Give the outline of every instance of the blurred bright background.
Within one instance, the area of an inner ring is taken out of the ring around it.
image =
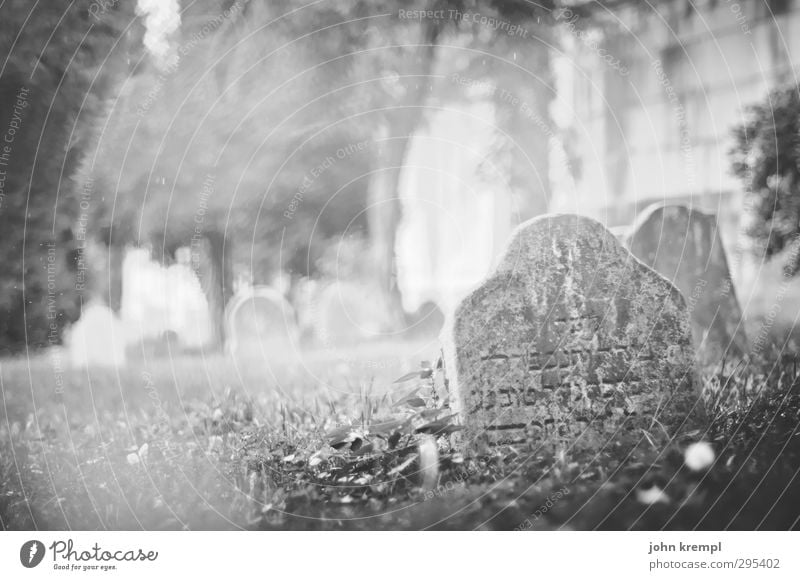
[[[652,203],[679,203],[716,214],[748,328],[756,329],[780,292],[782,326],[790,331],[800,308],[800,286],[781,270],[798,223],[792,130],[798,121],[793,95],[800,56],[800,3],[792,1],[544,2],[461,1],[398,8],[394,3],[214,0],[157,2],[141,0],[134,4],[81,2],[69,10],[10,1],[1,37],[8,59],[0,75],[1,127],[9,138],[0,220],[8,255],[3,273],[0,348],[5,355],[66,346],[74,364],[117,364],[140,357],[228,353],[249,344],[251,354],[338,352],[369,343],[410,343],[435,353],[442,323],[458,302],[490,270],[516,224],[549,211],[592,215],[620,235]]]

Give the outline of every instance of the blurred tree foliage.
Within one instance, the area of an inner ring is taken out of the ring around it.
[[[171,40],[175,51],[166,66],[146,57],[136,64],[136,74],[123,82],[95,144],[80,173],[110,193],[112,203],[101,206],[92,220],[114,248],[129,243],[150,246],[158,259],[170,261],[179,247],[188,246],[217,323],[218,339],[222,340],[222,310],[231,294],[235,263],[252,272],[259,283],[282,266],[306,274],[314,265],[313,250],[326,246],[329,238],[344,231],[361,232],[369,159],[358,144],[366,141],[362,120],[352,117],[362,108],[370,93],[352,79],[352,57],[342,56],[342,47],[354,46],[363,29],[331,2],[310,9],[296,11],[292,2],[235,2],[208,0],[187,4],[181,15],[182,27]]]
[[[151,246],[158,259],[170,260],[179,246],[197,248],[195,263],[221,332],[221,311],[230,294],[235,270],[250,272],[262,284],[281,268],[296,276],[314,276],[318,259],[340,236],[369,235],[371,254],[366,256],[386,296],[386,308],[400,308],[393,274],[395,236],[400,221],[399,178],[411,136],[426,119],[426,106],[449,59],[460,47],[443,52],[442,43],[457,37],[470,46],[467,55],[481,54],[484,72],[493,70],[485,51],[493,45],[505,52],[514,39],[497,41],[490,28],[455,18],[400,18],[395,2],[320,3],[309,7],[290,0],[272,2],[204,0],[184,5],[180,29],[172,38],[174,59],[164,66],[144,57],[135,66],[135,75],[125,80],[80,174],[95,181],[112,198],[91,221],[107,232],[111,247],[132,243]],[[409,4],[402,9],[451,10],[536,23],[549,9],[544,5],[532,8],[524,2],[441,1]],[[506,117],[522,159],[542,159],[541,136],[513,115]],[[551,86],[522,73],[526,66],[511,64],[520,93],[552,92]],[[531,38],[517,41],[518,60],[548,51],[543,43]],[[546,117],[550,96],[530,99]],[[533,66],[547,66],[547,57],[539,56]],[[467,68],[474,59],[468,57],[461,66]]]
[[[772,91],[765,100],[747,108],[745,121],[734,130],[735,144],[730,152],[733,173],[742,180],[746,193],[745,205],[747,213],[748,223],[746,231],[752,239],[757,254],[768,259],[792,247],[784,267],[787,276],[795,276],[800,269],[800,244],[797,239],[800,234],[800,94],[796,85],[792,84],[783,88]]]
[[[301,3],[296,0],[204,0],[180,1],[180,26],[162,39],[170,49],[158,59],[146,51],[143,42],[145,16],[134,2],[97,3],[81,0],[65,5],[7,0],[1,7],[0,48],[10,57],[0,73],[1,129],[9,125],[20,86],[30,89],[0,212],[0,234],[10,252],[2,281],[3,308],[0,312],[0,345],[44,344],[48,339],[47,243],[55,242],[58,252],[58,330],[77,315],[77,289],[90,242],[102,243],[101,273],[87,280],[88,296],[100,296],[115,308],[120,304],[122,249],[129,244],[149,247],[157,259],[172,261],[177,248],[188,245],[222,337],[221,315],[238,271],[251,274],[255,282],[265,282],[281,269],[295,276],[315,276],[319,257],[342,236],[369,237],[371,253],[363,258],[371,266],[389,309],[400,309],[393,268],[395,239],[401,216],[399,186],[401,170],[412,136],[431,115],[431,105],[447,106],[447,99],[470,98],[446,77],[456,72],[505,87],[530,106],[528,112],[505,98],[496,98],[497,123],[508,138],[505,146],[511,157],[509,181],[532,215],[543,210],[549,191],[547,180],[549,104],[553,97],[550,55],[554,42],[556,0],[533,3],[522,0],[441,0],[398,4],[389,0]],[[444,11],[446,17],[400,17],[399,9]],[[526,36],[506,34],[511,25],[526,29]],[[584,16],[603,3],[587,3],[580,7]],[[23,327],[23,300],[27,306],[28,330]],[[479,15],[486,23],[453,15]]]
[[[6,0],[0,7],[0,52],[4,59],[0,69],[0,153],[5,153],[2,168],[2,196],[0,200],[0,244],[3,248],[2,271],[0,278],[0,352],[17,352],[27,345],[38,346],[57,342],[64,325],[77,316],[80,285],[76,282],[74,224],[81,210],[71,195],[70,180],[91,138],[91,122],[100,115],[103,102],[125,69],[130,48],[140,45],[140,31],[129,3],[115,3],[99,19],[89,15],[90,1],[30,3],[24,0]]]

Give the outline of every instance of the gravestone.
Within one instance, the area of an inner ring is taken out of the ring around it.
[[[294,310],[287,300],[275,289],[264,286],[256,286],[233,297],[227,306],[225,314],[227,340],[226,345],[228,352],[235,357],[254,357],[271,359],[276,356],[281,356],[296,349],[299,334]]]
[[[618,443],[637,446],[645,430],[653,441],[665,442],[665,432],[674,436],[699,410],[689,316],[682,296],[672,284],[634,258],[601,223],[577,215],[550,215],[530,220],[517,228],[496,270],[457,306],[444,338],[446,369],[454,410],[460,414],[464,429],[463,443],[474,448],[510,444],[598,449]]]
[[[95,302],[90,302],[83,309],[80,317],[69,329],[66,334],[65,340],[72,366],[78,368],[109,366],[123,366],[126,361],[125,351],[126,347],[126,332],[122,322],[108,306]]]
[[[317,301],[313,306],[314,326],[316,337],[323,348],[336,350],[340,345],[353,345],[384,337],[384,331],[387,327],[387,314],[377,288],[362,283],[339,280],[326,285],[320,292]]]
[[[404,333],[405,338],[414,339],[424,339],[437,337],[441,332],[444,322],[444,315],[439,307],[434,302],[428,301],[420,306],[416,311],[406,316],[406,327]]]
[[[679,205],[654,205],[645,210],[636,221],[626,241],[626,245],[637,258],[670,280],[683,294],[691,316],[693,337],[699,363],[704,366],[716,366],[724,360],[734,361],[742,358],[749,349],[741,313],[715,217],[711,215]]]

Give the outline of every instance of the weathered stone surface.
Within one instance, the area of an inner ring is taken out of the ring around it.
[[[689,317],[681,294],[671,283],[635,259],[601,224],[588,218],[572,215],[551,215],[530,220],[517,228],[498,267],[480,286],[462,301],[448,325],[444,339],[446,366],[454,409],[461,414],[465,445],[523,444],[598,449],[613,442],[635,445],[642,441],[644,429],[654,441],[663,441],[666,433],[673,435],[699,411]]]
[[[269,287],[256,287],[234,297],[226,308],[226,327],[228,352],[237,357],[271,357],[277,352],[291,351],[297,348],[298,332],[294,310],[279,292]]]
[[[748,345],[741,313],[715,217],[680,205],[654,205],[645,210],[636,221],[625,243],[635,256],[670,280],[682,292],[691,315],[693,338],[699,361],[703,366],[718,365],[724,360],[738,360],[746,354]]]

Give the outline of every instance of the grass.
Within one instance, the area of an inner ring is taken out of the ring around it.
[[[382,345],[344,357],[327,351],[308,357],[301,372],[286,364],[275,368],[256,361],[242,367],[219,357],[164,359],[133,363],[124,370],[69,371],[57,377],[51,356],[0,361],[0,529],[728,529],[796,529],[800,515],[800,391],[793,360],[752,365],[716,383],[715,406],[708,430],[674,442],[663,454],[648,449],[633,459],[612,448],[600,455],[506,448],[481,456],[464,456],[451,447],[453,427],[438,374],[425,370],[399,385],[392,382],[437,354],[416,345]],[[711,468],[692,472],[683,462],[686,446],[699,439],[711,442],[716,458]]]

